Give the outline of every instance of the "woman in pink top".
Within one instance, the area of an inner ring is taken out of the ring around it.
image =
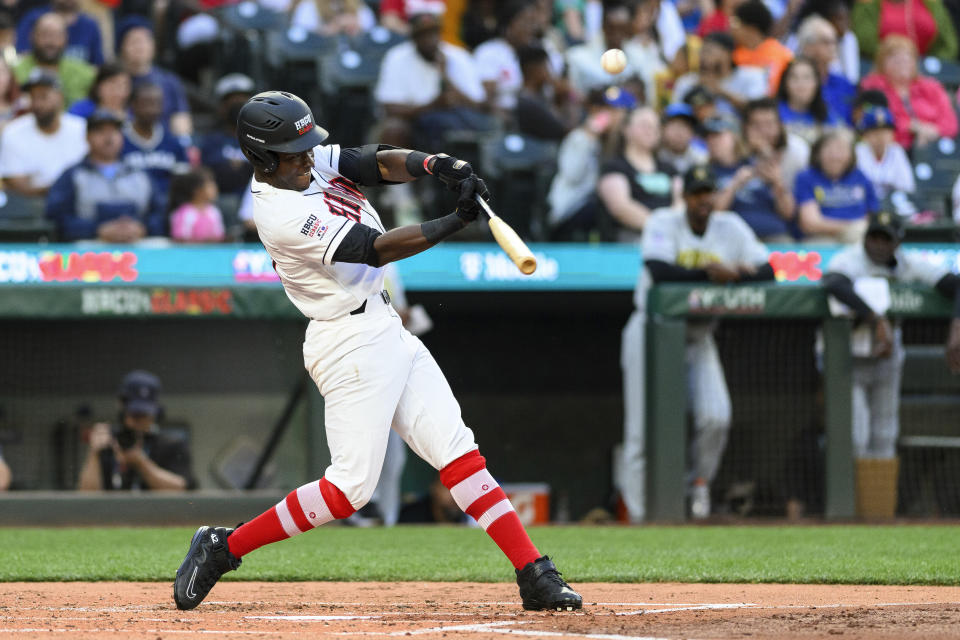
[[[911,39],[892,34],[883,40],[877,52],[875,70],[861,81],[861,89],[880,89],[886,94],[894,120],[896,141],[907,150],[914,145],[923,146],[941,137],[953,137],[957,135],[958,125],[955,109],[943,86],[936,80],[919,74],[917,64],[917,48]]]
[[[214,203],[219,195],[213,175],[207,168],[200,167],[181,174],[174,175],[171,182],[170,193],[170,207],[172,211],[170,217],[171,237],[175,240],[186,242],[222,242],[226,236],[221,212]]]

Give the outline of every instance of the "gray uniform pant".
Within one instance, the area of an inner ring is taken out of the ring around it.
[[[686,345],[685,360],[687,367],[687,394],[694,425],[694,434],[690,450],[693,476],[701,478],[710,483],[716,475],[725,449],[731,421],[731,402],[716,344],[710,332],[697,333]],[[634,311],[622,333],[621,364],[623,375],[624,417],[624,440],[618,483],[631,522],[642,522],[645,516],[645,378],[644,374],[646,313]]]
[[[901,341],[895,340],[892,355],[887,358],[855,358],[853,368],[853,394],[852,398],[853,412],[853,445],[855,458],[893,458],[896,454],[896,444],[899,433],[899,415],[900,389],[905,353]]]

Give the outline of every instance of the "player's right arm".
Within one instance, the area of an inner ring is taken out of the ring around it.
[[[853,279],[843,271],[850,269],[847,265],[850,258],[848,252],[842,252],[833,259],[828,267],[828,271],[821,280],[822,284],[828,293],[853,311],[856,323],[870,322],[874,329],[874,355],[878,357],[886,357],[892,352],[893,340],[893,333],[891,325],[885,316],[876,314],[872,308],[856,293],[854,286]]]
[[[406,182],[428,174],[433,175],[459,193],[457,210],[453,213],[421,224],[400,227],[381,234],[378,230],[358,224],[349,229],[333,255],[333,262],[360,263],[378,267],[419,253],[435,245],[448,236],[462,229],[475,220],[480,210],[475,198],[479,196],[488,200],[488,192],[483,180],[475,175],[469,163],[444,155],[431,155],[418,151],[379,148],[373,153],[362,153],[354,160],[351,155],[341,153],[339,168],[341,174],[359,184],[376,184]]]

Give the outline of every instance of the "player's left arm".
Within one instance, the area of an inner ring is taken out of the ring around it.
[[[381,266],[422,252],[462,229],[475,220],[480,209],[475,196],[488,200],[489,193],[483,180],[476,175],[469,163],[443,154],[431,155],[418,151],[382,147],[386,145],[368,145],[361,148],[358,155],[355,149],[341,150],[339,162],[339,173],[361,185],[390,184],[409,181],[430,174],[459,193],[457,209],[454,213],[416,225],[410,225],[393,229],[383,234],[363,225],[356,225],[349,230],[334,255],[334,262],[362,263],[374,266]]]

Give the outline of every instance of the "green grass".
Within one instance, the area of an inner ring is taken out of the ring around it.
[[[957,561],[957,526],[842,526],[732,527],[537,527],[530,532],[541,551],[552,555],[570,582],[756,582],[960,585],[960,565]],[[369,581],[373,580],[510,581],[513,572],[494,544],[478,529],[438,527],[401,527],[393,529],[326,527],[253,552],[238,572],[230,574],[224,579],[287,581],[316,580]],[[0,528],[0,581],[132,580],[170,581],[188,546],[192,530],[181,528],[98,528],[44,529]]]

